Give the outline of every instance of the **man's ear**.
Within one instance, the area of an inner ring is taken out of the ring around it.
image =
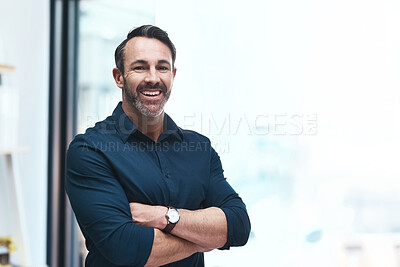
[[[123,76],[119,69],[117,68],[113,68],[113,71],[112,69],[113,76],[117,86],[122,89],[124,85],[124,81]]]
[[[173,78],[175,78],[177,69],[176,66],[173,71]]]

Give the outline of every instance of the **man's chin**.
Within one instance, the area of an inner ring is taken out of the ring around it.
[[[163,114],[163,108],[154,109],[150,109],[142,106],[137,108],[142,115],[146,117],[155,118]]]
[[[133,100],[127,102],[130,104],[132,108],[138,112],[138,116],[140,114],[145,117],[154,118],[155,118],[163,114],[165,103],[153,103],[155,104],[147,103],[145,104],[141,102],[137,99],[131,99]]]

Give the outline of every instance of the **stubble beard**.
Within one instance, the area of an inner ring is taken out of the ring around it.
[[[140,112],[143,116],[148,117],[155,118],[159,116],[163,113],[165,105],[170,97],[170,90],[168,93],[166,86],[162,84],[158,84],[154,86],[148,86],[150,85],[143,86],[139,86],[135,91],[130,89],[124,77],[124,86],[123,90],[125,101],[132,107]],[[160,89],[164,97],[160,105],[157,101],[147,101],[147,105],[141,102],[139,95],[141,89]],[[159,105],[158,109],[154,110],[148,107],[157,106],[155,105]]]

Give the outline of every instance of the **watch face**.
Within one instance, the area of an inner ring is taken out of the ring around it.
[[[178,222],[180,217],[178,210],[172,209],[168,211],[168,218],[169,222],[174,224]]]

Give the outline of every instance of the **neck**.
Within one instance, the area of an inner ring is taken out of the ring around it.
[[[132,109],[132,107],[127,107],[126,103],[122,102],[122,107],[124,111],[127,115],[130,120],[134,123],[138,130],[148,137],[156,142],[161,134],[163,130],[164,111],[159,116],[155,117],[147,117],[143,115],[137,110],[136,109]]]

